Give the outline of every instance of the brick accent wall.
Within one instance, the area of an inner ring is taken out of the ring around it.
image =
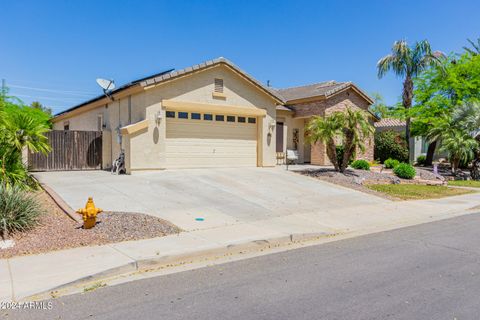
[[[368,110],[369,104],[365,99],[352,89],[349,89],[325,100],[320,100],[312,102],[301,103],[290,105],[295,111],[294,117],[307,117],[316,115],[321,116],[329,115],[334,112],[347,110],[347,108]],[[326,154],[325,147],[322,143],[317,143],[311,147],[311,163],[317,165],[331,165],[331,164]],[[366,150],[365,153],[357,152],[357,159],[373,160],[374,143],[372,134],[371,140],[365,142],[366,146]]]
[[[318,143],[313,144],[311,148],[311,159],[310,163],[316,165],[326,165],[330,164],[330,162],[326,154],[325,145],[320,142],[316,142]]]
[[[359,149],[357,152],[356,160],[357,159],[363,159],[369,161],[373,161],[374,159],[374,141],[373,134],[371,138],[371,139],[365,142],[365,144],[366,148],[364,153],[361,153]]]

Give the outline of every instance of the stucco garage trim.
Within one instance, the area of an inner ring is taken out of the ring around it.
[[[143,120],[138,122],[121,128],[121,134],[125,135],[134,133],[144,129],[148,127],[148,120]]]
[[[180,101],[166,100],[162,100],[162,106],[167,110],[176,111],[195,112],[199,112],[224,113],[228,112],[228,113],[236,115],[253,116],[259,117],[260,116],[266,116],[267,111],[263,109],[228,105],[221,105],[207,104],[187,102]]]

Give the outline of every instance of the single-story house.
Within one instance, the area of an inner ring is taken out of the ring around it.
[[[102,168],[108,168],[124,149],[127,171],[173,168],[253,166],[267,167],[276,165],[279,154],[285,153],[287,148],[298,150],[300,163],[323,165],[329,164],[323,144],[311,145],[304,142],[304,127],[311,117],[317,115],[323,116],[348,107],[366,110],[373,102],[371,98],[351,82],[339,82],[331,81],[297,87],[276,90],[261,83],[225,58],[219,58],[180,70],[169,71],[134,81],[110,92],[108,96],[102,95],[57,114],[53,119],[53,130],[103,131],[103,153]],[[373,138],[365,153],[357,157],[373,160]]]

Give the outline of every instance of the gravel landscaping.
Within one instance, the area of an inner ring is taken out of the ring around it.
[[[97,224],[94,228],[86,230],[79,224],[71,219],[62,211],[58,207],[48,195],[44,191],[38,194],[39,199],[44,205],[47,213],[40,218],[39,225],[27,232],[11,234],[9,238],[15,240],[15,247],[7,249],[0,249],[0,258],[8,258],[14,256],[38,253],[75,247],[97,245],[130,240],[134,240],[164,236],[177,233],[181,231],[179,228],[169,222],[156,217],[138,213],[105,212],[98,215],[97,220]]]
[[[359,170],[353,169],[347,169],[344,174],[336,171],[333,168],[323,167],[313,168],[300,171],[295,171],[301,174],[317,178],[321,180],[339,185],[386,198],[392,200],[396,199],[368,188],[364,185],[365,181],[369,181],[373,184],[391,184],[398,178],[388,175],[372,171]]]
[[[392,200],[396,200],[400,199],[384,193],[375,191],[366,186],[374,184],[388,184],[411,183],[411,180],[407,180],[401,179],[394,175],[391,170],[384,169],[381,174],[379,167],[372,167],[370,171],[348,168],[344,174],[336,171],[332,168],[326,167],[320,167],[316,168],[310,168],[296,172],[323,180],[332,183],[382,197]],[[443,177],[437,176],[430,171],[419,168],[416,167],[417,177],[415,177],[423,180],[438,181],[443,182]]]

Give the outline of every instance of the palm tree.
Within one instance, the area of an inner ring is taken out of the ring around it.
[[[452,113],[452,118],[453,122],[464,128],[476,136],[479,133],[477,132],[480,128],[480,103],[474,101],[470,101],[457,106],[456,106]]]
[[[12,133],[12,137],[11,142],[16,149],[21,152],[22,149],[26,147],[32,152],[41,152],[45,154],[50,151],[50,145],[48,144],[48,140],[45,135],[45,133],[51,130],[43,123],[37,121],[29,115],[22,113],[14,113],[5,121],[6,125],[6,129]]]
[[[464,46],[463,48],[464,50],[472,55],[480,55],[480,38],[478,38],[476,43],[469,39],[466,40],[469,42],[472,47],[473,48],[466,47]]]
[[[345,172],[350,160],[358,148],[361,152],[365,152],[365,145],[364,141],[369,140],[374,132],[373,126],[369,123],[367,113],[361,110],[354,110],[347,108],[346,112],[336,112],[324,118],[319,116],[313,117],[306,126],[306,132],[307,140],[311,143],[315,143],[319,141],[325,144],[327,157],[334,166],[336,171]],[[337,160],[336,141],[342,141],[344,149],[343,158]]]
[[[476,139],[477,142],[480,146],[480,103],[473,101],[469,101],[471,102],[464,103],[460,105],[455,108],[452,115],[453,121],[457,126],[464,129],[472,138]],[[474,159],[471,164],[470,173],[471,171],[471,178],[475,180],[480,180],[480,153],[477,148],[474,152]]]
[[[474,160],[472,164],[471,173],[472,178],[476,180],[480,178],[479,166],[480,162],[478,150],[480,143],[480,104],[476,102],[468,102],[460,105],[455,108],[451,116],[445,115],[437,120],[427,133],[426,137],[430,141],[441,141],[441,151],[446,151],[449,155],[450,161],[452,168],[452,173],[456,173],[459,165],[461,161],[468,162]]]
[[[316,143],[320,141],[325,144],[326,148],[326,152],[327,156],[332,164],[333,164],[336,171],[340,171],[340,167],[337,158],[335,139],[341,134],[341,129],[343,125],[343,121],[341,113],[337,112],[327,117],[315,116],[307,123],[306,128],[306,138],[309,143]]]
[[[410,140],[410,117],[407,110],[412,106],[412,102],[414,97],[414,88],[413,79],[426,69],[433,66],[441,66],[441,60],[439,59],[445,55],[438,51],[432,52],[431,47],[428,41],[424,40],[416,42],[411,48],[405,40],[401,40],[394,43],[390,54],[380,59],[377,63],[378,77],[381,78],[387,74],[390,70],[394,72],[396,76],[404,78],[402,97],[402,103],[406,113],[406,129],[405,133],[408,144]]]
[[[35,188],[36,184],[35,180],[29,175],[22,161],[22,152],[23,148],[27,148],[33,152],[39,152],[46,153],[50,151],[50,147],[47,139],[44,134],[49,130],[47,125],[36,120],[26,114],[19,112],[13,112],[9,113],[5,112],[5,106],[9,103],[2,96],[0,99],[0,182],[6,187],[18,186],[23,189]]]
[[[451,165],[452,173],[456,174],[461,161],[470,162],[474,157],[474,152],[478,147],[478,142],[468,134],[462,131],[457,129],[458,130],[451,130],[442,135],[441,146],[440,150],[448,152]]]
[[[360,110],[353,110],[349,108],[343,114],[343,126],[342,130],[343,134],[343,141],[344,151],[343,160],[340,166],[340,171],[343,173],[348,166],[350,160],[358,148],[361,152],[365,152],[365,145],[364,141],[370,140],[374,132],[374,127],[369,123],[368,118],[365,112]]]

